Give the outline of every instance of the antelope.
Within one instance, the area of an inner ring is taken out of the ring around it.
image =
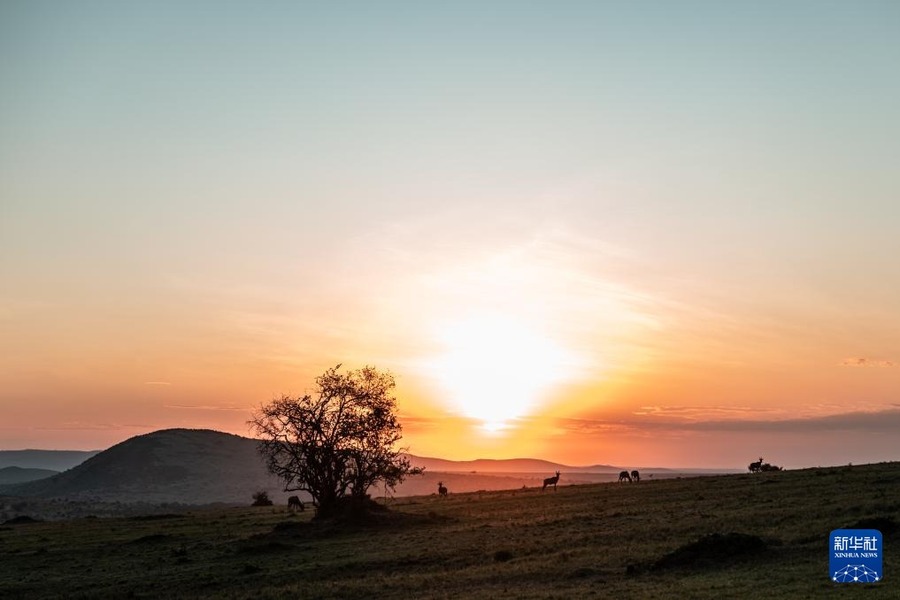
[[[638,470],[632,470],[630,475],[631,477],[632,482],[639,482],[640,480],[640,474]]]
[[[618,481],[621,483],[626,481],[631,482],[632,482],[632,480],[631,476],[627,470],[624,470],[620,472]]]
[[[299,509],[297,510],[303,511],[305,510],[305,506],[297,495],[288,497],[288,506],[290,510]]]
[[[757,462],[755,462],[751,463],[748,468],[751,473],[755,473],[760,471],[762,467],[763,463],[763,459],[761,456]]]
[[[554,491],[556,491],[558,482],[560,477],[560,472],[556,470],[556,474],[554,477],[544,478],[543,483],[542,491],[547,487],[551,485],[554,487]]]
[[[443,484],[443,482],[438,482],[438,492],[439,496],[444,497],[448,496],[448,490]]]

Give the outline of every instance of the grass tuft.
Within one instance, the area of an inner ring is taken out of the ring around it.
[[[749,559],[761,555],[769,548],[770,544],[758,536],[733,532],[725,534],[712,534],[703,536],[696,541],[682,546],[664,556],[653,563],[652,569],[656,570],[677,569],[707,569],[715,567],[726,567],[740,561]]]
[[[493,557],[495,562],[507,562],[513,558],[513,553],[507,550],[499,550],[494,553]]]

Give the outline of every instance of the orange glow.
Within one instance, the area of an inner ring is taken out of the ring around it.
[[[574,357],[550,339],[536,332],[529,326],[504,315],[483,313],[445,324],[437,332],[444,351],[434,359],[427,368],[445,391],[449,410],[478,421],[485,432],[498,434],[509,428],[514,420],[533,413],[553,386],[564,382],[573,375]]]

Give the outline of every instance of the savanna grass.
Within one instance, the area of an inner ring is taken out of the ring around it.
[[[203,510],[144,518],[87,519],[0,526],[0,597],[21,598],[464,598],[758,598],[900,598],[900,541],[897,530],[885,531],[885,580],[875,585],[833,584],[828,579],[827,543],[829,530],[877,522],[886,530],[900,523],[900,462],[871,465],[768,473],[559,487],[558,491],[533,489],[406,498],[389,501],[390,511],[364,523],[311,522],[311,513],[292,514],[284,507]]]

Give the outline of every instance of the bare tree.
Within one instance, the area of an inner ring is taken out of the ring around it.
[[[316,378],[315,394],[293,398],[285,396],[261,407],[248,423],[260,438],[259,449],[266,461],[269,471],[285,481],[285,491],[303,490],[311,494],[319,516],[333,515],[340,506],[349,503],[351,510],[362,510],[366,504],[367,490],[379,481],[392,490],[408,475],[422,471],[411,467],[409,461],[396,446],[401,438],[401,427],[396,416],[396,399],[391,395],[396,383],[391,374],[369,367],[344,373],[339,372],[340,364]]]

